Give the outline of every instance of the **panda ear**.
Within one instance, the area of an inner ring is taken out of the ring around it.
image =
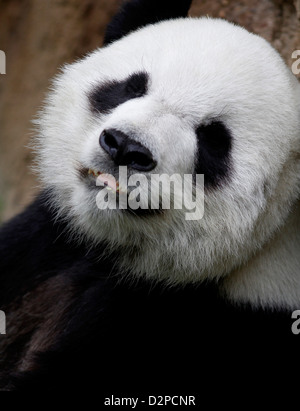
[[[109,24],[107,28],[104,40],[104,45],[108,44],[119,39],[129,33],[143,26],[161,21],[179,17],[186,17],[191,4],[193,0],[131,0],[127,0]]]

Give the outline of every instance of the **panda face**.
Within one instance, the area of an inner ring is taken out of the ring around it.
[[[52,90],[38,121],[38,171],[43,184],[52,192],[58,215],[69,218],[73,235],[83,236],[95,245],[104,240],[107,244],[107,252],[117,250],[119,267],[133,274],[164,280],[169,283],[183,283],[224,276],[247,261],[258,249],[262,247],[285,220],[292,205],[299,196],[300,112],[299,85],[279,56],[263,39],[225,21],[203,18],[199,19],[179,19],[160,23],[143,28],[67,67],[54,81]],[[149,179],[152,174],[205,174],[205,206],[203,219],[187,222],[183,210],[168,210],[140,215],[120,210],[99,210],[96,203],[96,180],[91,173],[107,173],[118,177],[118,165],[127,165],[129,174],[136,172],[144,174]]]

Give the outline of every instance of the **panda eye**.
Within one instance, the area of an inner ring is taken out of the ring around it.
[[[196,129],[197,141],[197,148],[195,170],[197,174],[204,174],[205,187],[219,185],[222,180],[228,176],[230,169],[230,156],[232,141],[230,132],[223,122],[219,121],[214,121],[207,125],[201,125]]]
[[[148,83],[148,74],[144,72],[140,72],[131,74],[127,79],[120,81],[111,81],[100,85],[88,95],[92,111],[106,114],[120,105],[131,99],[141,97],[146,94]]]
[[[126,93],[131,96],[136,97],[140,97],[144,95],[147,91],[148,78],[147,77],[146,73],[136,73],[132,75],[131,75],[128,80],[126,86]]]

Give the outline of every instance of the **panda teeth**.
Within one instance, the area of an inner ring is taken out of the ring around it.
[[[92,175],[97,178],[99,175],[103,174],[102,172],[94,170],[95,169],[88,169],[88,175]],[[116,193],[124,192],[125,190],[120,185],[118,181],[116,181]],[[107,185],[106,184],[106,189],[109,191],[113,191],[113,189]]]
[[[92,175],[91,174],[96,177],[102,174],[100,171],[92,170],[94,169],[89,169],[88,171],[88,175]]]

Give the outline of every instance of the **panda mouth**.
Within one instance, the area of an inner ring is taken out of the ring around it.
[[[96,178],[98,183],[103,183],[107,190],[111,191],[115,191],[116,193],[125,192],[124,188],[121,187],[119,181],[111,175],[100,171],[97,171],[93,169],[89,169],[88,171],[88,175],[92,175]]]
[[[88,179],[93,187],[94,188],[102,185],[109,191],[113,191],[117,193],[118,194],[122,193],[126,193],[126,188],[122,187],[121,187],[119,182],[115,177],[108,173],[90,168],[80,167],[79,172],[80,176],[86,180],[87,179]],[[95,179],[97,183],[95,185]]]
[[[78,170],[80,178],[93,190],[103,187],[108,191],[116,192],[117,198],[123,194],[128,197],[130,190],[126,187],[121,186],[117,178],[111,174],[98,170],[81,166]],[[139,216],[144,217],[150,216],[163,215],[164,211],[161,207],[153,209],[150,207],[145,209],[139,208],[134,210],[129,207],[120,211],[126,212],[135,216]]]

